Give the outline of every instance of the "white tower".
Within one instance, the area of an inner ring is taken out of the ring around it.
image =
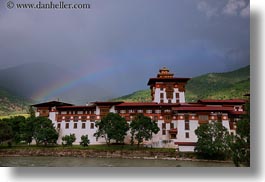
[[[152,100],[153,102],[162,103],[185,103],[185,86],[187,82],[190,78],[175,78],[173,74],[168,71],[170,70],[165,67],[164,67],[158,71],[160,72],[158,73],[156,78],[150,78],[148,84],[149,85],[150,85]]]

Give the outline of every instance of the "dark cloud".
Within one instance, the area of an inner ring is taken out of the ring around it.
[[[90,10],[35,10],[7,9],[4,1],[0,1],[0,68],[5,68],[25,63],[36,62],[48,62],[76,73],[87,72],[92,74],[96,72],[105,76],[98,84],[102,87],[106,87],[119,95],[145,87],[148,78],[155,76],[160,67],[167,66],[179,76],[193,76],[209,72],[220,72],[238,68],[249,64],[249,2],[241,0],[239,4],[232,0],[216,1],[158,0],[92,0],[90,1],[66,1],[70,2],[88,2],[92,5]],[[22,2],[36,2],[26,0]]]

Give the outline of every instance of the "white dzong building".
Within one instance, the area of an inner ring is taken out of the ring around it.
[[[98,130],[95,126],[95,122],[100,120],[110,112],[116,113],[125,118],[128,123],[132,121],[135,115],[141,113],[149,117],[158,124],[160,131],[155,135],[151,141],[144,141],[144,144],[154,147],[168,147],[177,148],[181,151],[193,151],[196,145],[197,139],[195,131],[200,124],[212,122],[221,122],[223,126],[227,128],[230,133],[235,133],[236,125],[237,121],[245,114],[244,107],[246,100],[239,99],[219,100],[200,100],[195,103],[185,103],[185,86],[190,78],[177,78],[164,67],[159,72],[156,78],[150,78],[148,84],[151,90],[152,102],[94,102],[87,106],[76,106],[72,104],[55,101],[48,102],[32,105],[37,108],[36,116],[43,116],[48,117],[52,121],[59,132],[59,137],[58,141],[59,145],[63,136],[75,133],[76,139],[75,144],[79,144],[82,135],[88,135],[91,144],[106,144],[104,139],[95,140],[94,133]],[[130,143],[130,132],[125,138],[125,143]]]

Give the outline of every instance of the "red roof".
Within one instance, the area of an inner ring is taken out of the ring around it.
[[[117,106],[117,107],[130,106],[158,106],[158,103],[154,102],[125,102],[123,103],[122,103],[118,105]]]
[[[244,111],[231,111],[228,113],[236,115],[242,115],[247,113]]]
[[[173,107],[172,110],[179,111],[232,111],[235,109],[231,107],[224,107],[208,106],[202,106],[200,107]]]
[[[164,103],[148,102],[126,102],[122,103],[118,105],[115,106],[118,107],[135,107],[140,106],[138,107],[145,106],[167,106],[174,107],[174,106],[176,107],[180,105],[181,104],[175,103]]]
[[[88,106],[61,106],[56,108],[60,110],[61,109],[91,109],[96,107],[94,106],[90,106],[92,105]]]
[[[228,104],[236,104],[234,103],[239,104],[243,104],[247,101],[243,99],[234,99],[222,100],[206,99],[204,100],[200,100],[197,102],[202,103],[206,103],[219,104],[223,104],[221,103]]]
[[[123,101],[116,101],[110,102],[112,101],[108,102],[105,102],[98,101],[94,102],[90,102],[96,105],[112,105],[110,106],[115,105],[117,105],[123,103]]]

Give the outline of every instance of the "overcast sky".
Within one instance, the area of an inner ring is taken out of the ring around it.
[[[191,77],[210,72],[223,72],[239,68],[249,64],[250,46],[250,22],[249,1],[241,0],[93,0],[71,1],[73,2],[90,3],[91,9],[75,10],[51,10],[7,9],[5,0],[0,0],[0,69],[6,68],[32,62],[45,62],[57,65],[74,72],[80,77],[85,73],[91,75],[105,75],[101,80],[102,84],[117,89],[119,83],[132,83],[124,88],[124,93],[146,88],[147,78],[154,77],[162,66],[167,66],[177,77]],[[28,0],[12,1],[15,2],[37,2]],[[43,3],[50,1],[39,0]]]

